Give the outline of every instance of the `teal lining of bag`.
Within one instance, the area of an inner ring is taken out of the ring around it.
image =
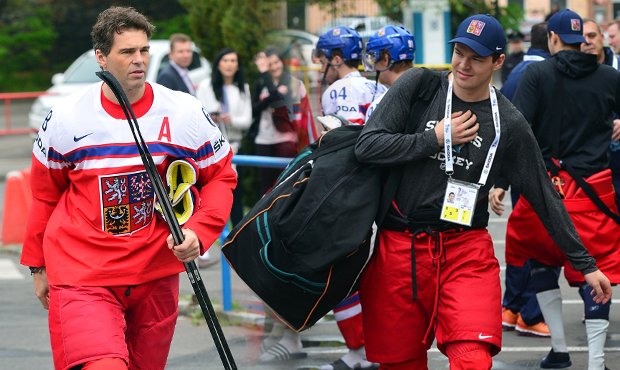
[[[266,267],[280,280],[287,283],[291,283],[308,292],[314,294],[321,294],[325,288],[327,284],[314,282],[304,278],[296,274],[289,273],[281,270],[274,266],[268,259],[268,247],[271,242],[271,237],[267,221],[267,212],[264,212],[263,219],[265,236],[261,230],[261,223],[260,216],[256,219],[258,233],[263,245],[259,253],[261,260]]]

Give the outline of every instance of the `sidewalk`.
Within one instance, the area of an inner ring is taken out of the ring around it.
[[[207,292],[220,320],[225,320],[229,322],[244,326],[256,328],[262,328],[264,319],[264,308],[262,302],[251,290],[237,275],[232,269],[230,270],[232,309],[229,311],[224,311],[223,304],[224,300],[222,282],[222,272],[223,266],[219,246],[215,245],[209,249],[211,257],[221,262],[199,270]],[[179,304],[180,314],[188,316],[195,317],[200,313],[200,318],[204,321],[200,308],[196,301],[192,286],[186,273],[180,274],[180,302]]]

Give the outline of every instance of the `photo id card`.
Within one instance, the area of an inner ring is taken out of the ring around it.
[[[448,181],[440,218],[442,220],[462,225],[471,226],[476,202],[479,189],[479,185],[451,179],[448,179]]]

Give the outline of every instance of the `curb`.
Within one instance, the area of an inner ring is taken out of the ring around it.
[[[264,330],[265,315],[263,314],[240,310],[230,311],[224,311],[222,305],[214,303],[213,307],[222,326],[237,326],[260,331]],[[337,347],[344,346],[345,342],[341,335],[331,335],[311,334],[305,330],[301,332],[310,334],[302,336],[302,343],[304,347]],[[186,299],[180,298],[179,303],[179,315],[190,318],[195,321],[195,325],[201,325],[205,323],[204,318],[199,305],[195,302]],[[328,313],[325,317],[321,319],[313,326],[330,325],[335,325],[335,319],[332,313]]]
[[[263,329],[264,325],[265,315],[243,311],[224,311],[222,305],[218,304],[214,304],[213,307],[219,320],[225,325],[238,326],[259,330]],[[198,323],[202,324],[202,312],[199,305],[187,299],[179,298],[179,316],[189,317],[193,319],[196,318]]]

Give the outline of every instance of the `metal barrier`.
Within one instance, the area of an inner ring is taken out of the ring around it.
[[[243,155],[234,155],[231,163],[241,166],[267,167],[274,168],[285,168],[292,159],[292,158]],[[232,287],[230,271],[230,267],[225,258],[221,257],[221,271],[222,285],[223,307],[224,311],[232,311]],[[219,236],[221,247],[230,231],[227,225]]]
[[[45,92],[14,92],[12,93],[0,93],[0,100],[4,101],[5,128],[0,130],[0,136],[7,135],[12,135],[29,134],[37,131],[30,128],[12,128],[11,121],[11,101],[19,99],[34,99],[40,96],[48,94]]]

